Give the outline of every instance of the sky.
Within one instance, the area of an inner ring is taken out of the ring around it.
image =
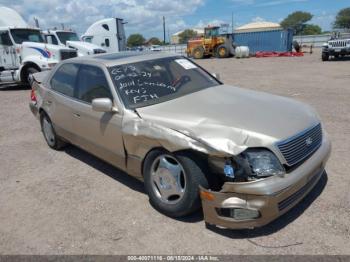
[[[163,38],[162,19],[164,15],[166,23],[166,37],[186,28],[203,27],[207,25],[219,25],[224,23],[231,24],[233,15],[233,23],[235,27],[254,21],[261,21],[280,22],[289,14],[295,11],[307,11],[314,15],[311,23],[318,24],[324,30],[330,30],[336,15],[341,8],[350,7],[350,0],[282,0],[71,0],[67,1],[61,0],[0,0],[0,5],[12,8],[19,12],[29,24],[34,24],[34,17],[38,18],[42,29],[58,27],[63,23],[67,27],[71,28],[79,34],[83,34],[90,25],[96,21],[104,18],[115,17],[123,18],[127,22],[125,26],[126,34],[141,33],[147,38],[155,36],[156,37]]]

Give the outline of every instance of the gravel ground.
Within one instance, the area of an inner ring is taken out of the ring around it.
[[[7,254],[278,254],[350,254],[350,177],[348,173],[350,145],[350,60],[322,63],[319,54],[314,54],[299,58],[206,59],[198,62],[210,72],[219,72],[225,83],[290,97],[310,104],[317,109],[333,143],[333,151],[327,167],[327,173],[312,192],[292,210],[269,225],[260,229],[235,231],[229,230],[206,230],[201,212],[185,219],[179,220],[166,217],[151,208],[143,188],[143,184],[83,151],[72,146],[58,152],[49,149],[40,133],[39,124],[28,109],[29,91],[21,87],[3,88],[0,93],[0,254]]]

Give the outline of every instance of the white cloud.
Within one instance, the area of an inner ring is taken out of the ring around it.
[[[219,19],[215,19],[213,20],[201,20],[193,27],[196,28],[203,28],[209,26],[220,26],[222,24],[227,24],[227,22]]]
[[[330,13],[326,11],[322,11],[321,14],[317,15],[316,14],[310,22],[311,23],[319,25],[323,30],[331,30],[332,28],[332,23],[334,22],[336,15],[337,14]]]
[[[259,16],[252,18],[252,22],[260,22],[267,21],[265,19]]]
[[[168,29],[173,32],[187,26],[181,16],[189,15],[195,12],[197,8],[203,4],[205,0],[179,0],[175,1],[163,0],[75,0],[68,1],[54,0],[0,0],[0,5],[6,6],[14,9],[20,13],[30,24],[34,24],[34,17],[38,18],[42,28],[46,28],[59,27],[63,22],[67,27],[71,27],[79,33],[84,33],[87,28],[94,22],[101,19],[109,17],[117,17],[122,18],[128,23],[125,25],[127,34],[139,32],[147,36],[162,36],[162,17],[165,16]]]

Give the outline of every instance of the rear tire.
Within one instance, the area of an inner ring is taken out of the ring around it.
[[[164,150],[154,150],[148,154],[145,160],[143,170],[145,189],[149,196],[150,201],[153,207],[165,215],[172,217],[179,217],[188,215],[194,212],[200,208],[201,204],[199,193],[199,186],[206,188],[208,188],[208,182],[202,170],[200,161],[196,160],[191,154],[184,152],[172,154]],[[180,196],[174,199],[171,194],[178,195]],[[170,173],[181,174],[178,176],[174,176]]]
[[[201,47],[198,47],[194,48],[194,49],[192,53],[193,58],[196,59],[202,59],[204,56],[204,48],[200,46]]]
[[[45,139],[49,147],[56,150],[59,150],[66,146],[66,143],[61,139],[57,136],[52,123],[50,119],[46,113],[42,112],[40,115],[40,117],[41,129]]]

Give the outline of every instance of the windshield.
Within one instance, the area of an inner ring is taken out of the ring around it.
[[[57,35],[61,43],[65,44],[66,46],[66,42],[69,41],[79,41],[79,39],[76,33],[72,32],[57,32]]]
[[[43,43],[45,42],[39,30],[31,29],[12,29],[11,32],[12,37],[16,44],[21,44],[24,42],[36,42]]]
[[[169,57],[164,58],[120,65],[108,68],[116,89],[120,95],[124,103],[127,108],[137,108],[167,101],[220,84],[216,79],[192,62],[184,57]]]

